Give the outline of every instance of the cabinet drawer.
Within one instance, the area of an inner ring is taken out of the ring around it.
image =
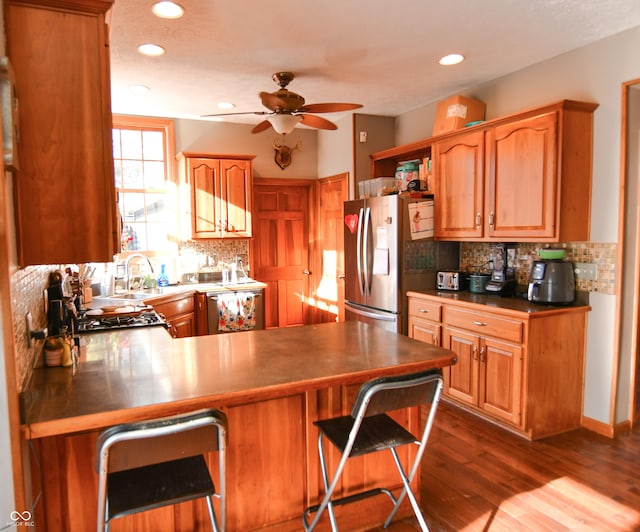
[[[442,304],[436,302],[415,298],[409,298],[408,305],[408,315],[417,318],[438,322],[442,321]]]
[[[161,313],[170,321],[175,316],[194,312],[194,297],[191,293],[190,295],[184,296],[177,299],[175,297],[171,300],[167,301],[167,300],[156,299],[147,302],[153,307],[155,311]]]
[[[518,343],[522,343],[523,339],[523,323],[520,321],[474,311],[470,311],[451,306],[446,306],[444,313],[444,319],[447,325],[466,329],[480,334]]]

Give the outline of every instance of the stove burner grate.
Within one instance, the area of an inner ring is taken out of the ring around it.
[[[168,327],[164,317],[153,311],[147,311],[136,315],[105,317],[99,318],[97,317],[84,315],[79,318],[78,333],[97,332],[109,330],[138,327],[161,326]]]

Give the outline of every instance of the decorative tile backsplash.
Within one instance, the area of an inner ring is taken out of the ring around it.
[[[13,318],[14,339],[16,354],[16,377],[19,391],[21,391],[33,365],[36,355],[42,348],[42,341],[34,341],[30,349],[27,344],[26,321],[26,313],[31,311],[34,328],[39,329],[46,327],[46,315],[44,309],[44,299],[43,292],[48,283],[49,272],[59,268],[55,265],[27,267],[16,271],[11,278],[11,291]]]
[[[516,250],[515,270],[517,282],[522,285],[527,284],[531,267],[534,261],[539,259],[538,254],[538,249],[546,247],[561,247],[566,250],[565,261],[597,264],[597,281],[576,280],[576,290],[602,293],[611,295],[615,295],[615,285],[617,250],[617,243],[575,242],[550,245],[537,243],[521,243],[515,244]],[[488,243],[462,243],[460,251],[460,268],[465,271],[477,271],[488,272],[494,244]]]

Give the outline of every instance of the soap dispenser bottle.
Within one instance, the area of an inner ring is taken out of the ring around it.
[[[169,285],[169,279],[165,272],[165,264],[161,264],[161,272],[158,278],[157,282],[158,286],[163,287],[165,287]]]

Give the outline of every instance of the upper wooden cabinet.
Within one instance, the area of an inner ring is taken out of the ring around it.
[[[557,242],[589,240],[591,192],[592,115],[597,105],[565,101],[558,104],[494,121],[435,142],[433,146],[434,170],[436,177],[435,238],[458,240]]]
[[[18,262],[22,266],[38,264],[92,262],[110,262],[119,250],[119,222],[114,181],[111,130],[109,52],[105,12],[111,7],[112,1],[70,1],[8,0],[4,4],[7,54],[13,67],[19,107],[19,170],[14,175],[14,198]]]
[[[436,175],[436,201],[434,201],[434,236],[451,240],[481,238],[483,234],[482,220],[484,205],[485,132],[481,130],[436,142],[433,147],[434,161],[434,175]]]
[[[593,116],[597,104],[565,100],[557,103],[493,120],[469,128],[377,153],[372,155],[372,177],[391,175],[398,161],[418,157],[432,156],[435,185],[435,238],[444,240],[544,242],[589,241],[591,193]]]
[[[233,155],[215,155],[188,153],[183,152],[178,155],[181,189],[187,190],[183,203],[183,209],[188,209],[190,221],[190,228],[186,237],[194,239],[252,237],[251,202],[252,176],[252,160],[255,156]]]

